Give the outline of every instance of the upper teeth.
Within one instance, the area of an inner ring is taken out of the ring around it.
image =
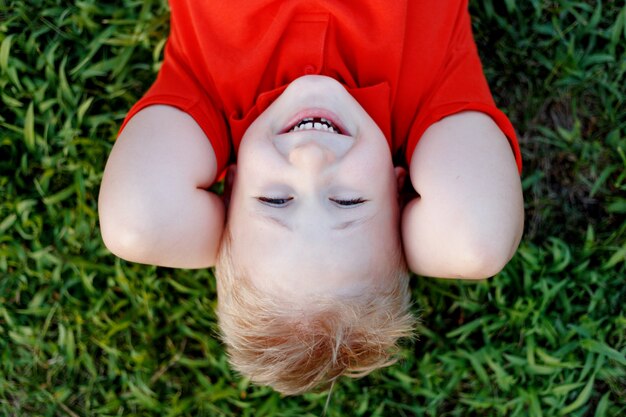
[[[325,131],[333,133],[338,133],[339,129],[330,121],[324,118],[318,118],[308,117],[303,119],[292,128],[291,131],[310,130],[314,129],[316,130]]]

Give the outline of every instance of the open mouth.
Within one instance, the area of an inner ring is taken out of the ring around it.
[[[342,134],[341,129],[331,121],[323,117],[305,117],[299,121],[288,130],[288,132],[295,132],[307,130],[315,130],[327,132],[331,133]]]

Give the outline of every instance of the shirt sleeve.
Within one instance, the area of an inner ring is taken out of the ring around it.
[[[508,139],[515,157],[516,163],[520,172],[522,167],[521,155],[518,142],[514,128],[506,115],[496,107],[484,74],[472,32],[470,19],[466,1],[462,1],[462,6],[458,15],[451,39],[447,46],[448,51],[438,71],[438,77],[429,92],[412,125],[407,142],[406,157],[409,167],[412,155],[418,141],[429,126],[446,117],[464,111],[478,111],[486,114],[491,117]]]
[[[200,84],[186,64],[182,54],[178,53],[174,40],[170,38],[166,46],[164,60],[154,83],[139,101],[132,106],[125,118],[120,129],[120,133],[132,117],[143,109],[151,105],[169,105],[187,113],[196,121],[207,137],[211,144],[216,156],[218,173],[222,172],[226,166],[230,153],[230,144],[224,116],[220,110],[219,100],[211,95],[207,86]]]

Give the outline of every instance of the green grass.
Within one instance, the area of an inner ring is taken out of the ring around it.
[[[104,164],[126,111],[149,85],[158,70],[169,22],[164,1],[67,2],[51,0],[0,1],[0,317],[0,416],[320,416],[327,393],[284,398],[269,389],[251,386],[228,368],[222,348],[215,338],[215,284],[211,271],[172,270],[125,263],[109,254],[100,240],[95,203]],[[523,176],[527,208],[527,231],[518,254],[502,273],[487,282],[471,283],[417,278],[413,280],[415,308],[422,317],[419,340],[404,342],[401,362],[358,381],[344,380],[334,388],[328,416],[554,416],[615,417],[626,414],[626,221],[626,7],[620,2],[477,0],[471,4],[477,41],[497,103],[504,107],[520,133],[525,165]]]

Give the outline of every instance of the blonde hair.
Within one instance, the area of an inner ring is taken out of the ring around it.
[[[232,367],[258,384],[270,386],[285,395],[297,395],[316,388],[325,388],[342,375],[354,378],[365,376],[374,370],[395,363],[398,350],[397,342],[400,338],[411,336],[416,321],[410,312],[409,275],[400,249],[392,263],[389,279],[383,279],[389,286],[374,289],[354,297],[320,297],[308,303],[305,307],[291,304],[283,298],[274,297],[255,288],[247,275],[238,270],[231,253],[232,239],[228,228],[224,233],[216,267],[218,302],[217,311],[221,337],[226,346]]]

